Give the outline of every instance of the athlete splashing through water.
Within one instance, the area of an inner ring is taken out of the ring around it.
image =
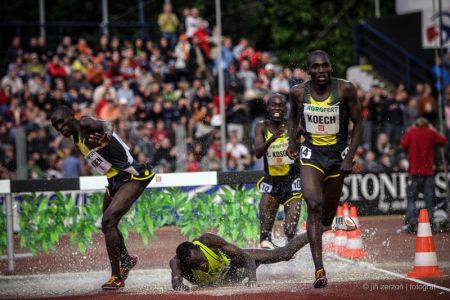
[[[115,134],[111,123],[84,116],[79,121],[74,118],[74,113],[68,106],[57,106],[52,113],[51,121],[56,130],[66,137],[72,138],[75,144],[91,166],[99,173],[108,177],[108,186],[104,197],[103,206],[102,231],[105,236],[105,241],[112,272],[111,278],[101,288],[106,289],[117,289],[124,287],[126,279],[131,268],[137,264],[137,257],[128,254],[122,235],[117,227],[122,217],[131,207],[134,202],[142,193],[154,176],[148,164],[140,164],[136,163],[128,148],[119,137]]]
[[[275,92],[270,97],[267,104],[268,109],[269,119],[258,123],[255,129],[255,154],[257,158],[264,157],[264,169],[265,173],[264,177],[259,180],[257,186],[261,193],[263,193],[259,207],[260,211],[260,248],[272,249],[276,246],[272,243],[271,234],[277,212],[280,204],[283,204],[285,213],[284,232],[289,241],[295,236],[300,213],[301,195],[299,172],[300,164],[298,160],[292,160],[288,157],[286,152],[288,145],[289,138],[284,118],[286,109],[286,100],[284,96]]]
[[[322,258],[322,226],[328,226],[332,223],[341,194],[345,176],[351,173],[353,164],[353,158],[362,138],[362,118],[361,107],[356,94],[356,89],[353,84],[345,80],[331,77],[332,67],[328,54],[320,49],[309,54],[307,61],[307,72],[311,76],[311,80],[299,85],[293,86],[290,92],[291,98],[291,104],[289,120],[289,141],[288,154],[291,159],[296,159],[300,157],[301,167],[300,176],[302,184],[302,191],[308,207],[307,232],[313,259],[316,268],[314,287],[318,288],[327,286],[327,280]],[[294,141],[300,129],[305,141],[299,152]],[[354,125],[350,145],[348,145],[348,126],[350,118]]]

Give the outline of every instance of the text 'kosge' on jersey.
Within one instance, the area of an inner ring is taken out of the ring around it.
[[[289,138],[286,132],[280,136],[269,146],[265,156],[265,160],[266,164],[265,169],[266,173],[272,176],[283,176],[288,174],[291,166],[295,162],[287,156],[287,150],[289,142]],[[265,134],[265,140],[269,139],[274,134],[270,130],[266,129]]]
[[[338,92],[338,79],[332,77],[330,94],[328,98],[322,101],[317,101],[310,95],[311,82],[309,81],[305,83],[303,106],[301,114],[301,118],[303,130],[306,142],[312,145],[323,146],[329,146],[346,143],[348,120],[348,114],[344,106],[342,106],[340,100]]]

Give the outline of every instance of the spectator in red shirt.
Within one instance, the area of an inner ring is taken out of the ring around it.
[[[207,23],[206,21],[202,20],[199,25],[198,29],[194,32],[193,36],[197,37],[199,45],[202,49],[204,53],[206,58],[210,58],[210,46],[209,41],[210,35],[208,30]]]
[[[200,165],[198,161],[197,161],[193,152],[189,152],[187,157],[186,168],[186,172],[199,172],[200,170]]]
[[[168,134],[166,129],[165,128],[165,124],[163,120],[162,119],[158,119],[156,123],[156,129],[152,132],[151,137],[152,142],[156,144],[161,144],[163,140],[163,139],[168,138]]]
[[[407,205],[405,223],[405,229],[411,232],[415,232],[417,227],[417,212],[415,204],[419,191],[423,191],[426,207],[429,213],[431,223],[432,223],[434,200],[435,195],[434,190],[434,168],[435,150],[436,146],[442,146],[447,143],[447,139],[431,127],[425,118],[418,118],[414,126],[407,131],[401,140],[401,146],[408,151],[408,155],[409,165],[408,172],[410,176],[410,184],[407,191]]]
[[[58,77],[61,78],[65,78],[67,75],[66,71],[63,64],[62,64],[58,55],[54,55],[51,62],[48,65],[48,71],[50,75],[54,78]]]

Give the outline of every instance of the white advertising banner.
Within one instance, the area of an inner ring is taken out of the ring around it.
[[[439,15],[437,11],[435,12],[432,10],[422,10],[422,42],[423,48],[428,49],[439,48],[440,46],[439,36],[440,32],[439,27]],[[443,6],[442,17],[442,30],[443,46],[446,48],[450,46],[450,6]]]

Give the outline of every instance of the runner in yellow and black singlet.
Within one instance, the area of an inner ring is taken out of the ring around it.
[[[78,120],[74,119],[74,113],[68,106],[58,106],[53,111],[51,117],[52,124],[56,130],[68,138],[73,138],[74,143],[88,162],[98,173],[107,177],[108,183],[103,203],[102,231],[105,236],[105,241],[111,268],[111,278],[101,287],[106,290],[112,290],[124,287],[129,271],[137,264],[137,256],[130,256],[125,245],[122,234],[118,229],[118,225],[122,217],[132,206],[134,202],[143,192],[154,176],[150,166],[146,164],[140,164],[135,161],[127,146],[114,131],[111,123],[85,116]]]
[[[229,242],[217,235],[210,233],[205,233],[192,241],[186,241],[179,244],[176,250],[176,255],[170,260],[169,265],[171,269],[171,277],[173,289],[179,291],[188,291],[191,289],[182,282],[185,279],[192,284],[203,287],[208,286],[220,286],[240,283],[246,278],[248,278],[247,286],[252,287],[256,286],[256,269],[263,264],[267,265],[289,260],[293,258],[296,252],[308,243],[308,238],[307,233],[302,233],[289,240],[286,245],[271,250],[250,248],[242,249]],[[348,226],[349,222],[343,222],[336,228],[342,230],[354,230],[355,226]],[[331,226],[322,227],[323,231],[330,230]]]
[[[263,194],[260,203],[260,248],[272,249],[276,246],[272,243],[271,237],[271,233],[277,212],[280,204],[284,205],[285,218],[284,225],[284,229],[286,236],[289,240],[295,236],[300,212],[301,193],[299,173],[299,161],[290,159],[286,152],[289,142],[289,138],[286,126],[284,122],[284,118],[286,107],[286,101],[284,96],[275,92],[270,97],[267,104],[268,108],[269,120],[263,121],[257,124],[255,128],[255,153],[257,158],[263,157],[265,175],[258,181],[257,186],[258,190]]]
[[[287,152],[292,159],[300,158],[302,167],[300,173],[303,195],[308,207],[307,231],[314,263],[316,268],[314,287],[318,288],[327,286],[327,281],[322,258],[322,228],[332,224],[341,194],[345,176],[351,173],[353,164],[353,158],[362,138],[362,118],[361,107],[356,95],[356,89],[352,83],[341,79],[332,78],[331,74],[333,70],[328,54],[320,49],[309,54],[307,61],[307,71],[311,78],[308,82],[292,87],[290,92],[291,100],[289,123],[289,134],[292,140],[300,131],[305,140],[299,151],[291,139]],[[348,144],[348,127],[350,118],[354,124],[350,144]]]
[[[183,291],[190,291],[189,287],[183,283],[184,278],[193,285],[202,286],[219,286],[239,283],[248,278],[247,286],[252,287],[256,287],[256,270],[259,265],[264,264],[270,264],[290,260],[296,252],[308,243],[307,233],[304,233],[296,236],[292,239],[284,246],[272,250],[264,249],[242,249],[228,242],[222,238],[212,233],[205,233],[192,241],[187,241],[180,244],[176,250],[176,254],[169,262],[172,274],[172,286],[174,290]]]
[[[300,111],[300,116],[303,136],[305,140],[300,149],[300,160],[301,164],[313,167],[325,175],[325,179],[339,176],[342,162],[347,150],[349,112],[347,105],[341,105],[340,97],[338,91],[339,80],[336,78],[331,78],[331,91],[328,97],[322,101],[318,101],[313,98],[310,92],[311,88],[311,80],[304,83],[303,105]]]

